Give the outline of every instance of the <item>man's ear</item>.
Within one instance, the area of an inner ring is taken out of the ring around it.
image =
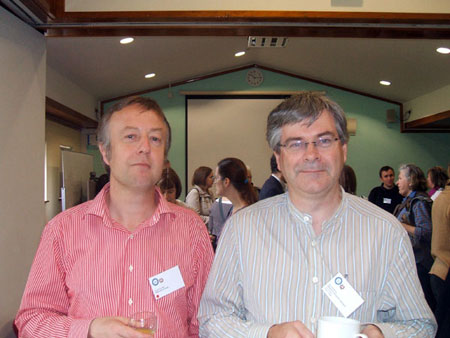
[[[282,172],[281,169],[280,164],[279,153],[278,153],[274,151],[273,153],[276,159],[277,167],[278,171],[281,172]]]
[[[105,164],[108,164],[106,165],[110,166],[109,158],[108,158],[110,154],[108,154],[108,152],[105,148],[103,144],[99,144],[99,149],[102,156],[102,158]]]

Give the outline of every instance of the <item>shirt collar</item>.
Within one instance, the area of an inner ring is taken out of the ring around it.
[[[417,192],[416,191],[412,191],[406,198],[414,198],[415,197]]]
[[[110,215],[109,208],[107,201],[110,191],[110,183],[107,183],[103,188],[92,201],[90,205],[87,209],[86,214],[94,215],[99,217],[103,219],[103,223],[107,226],[112,227],[114,223]],[[156,187],[155,191],[157,206],[153,215],[148,219],[143,222],[139,227],[144,226],[150,226],[158,223],[163,215],[167,215],[167,217],[174,217],[173,205],[167,202],[161,193],[158,187]]]
[[[339,205],[333,215],[327,220],[323,222],[322,227],[322,233],[332,225],[337,223],[335,222],[341,218],[348,203],[348,195],[341,186],[341,197],[342,195],[341,201]],[[306,213],[299,211],[294,205],[290,199],[289,194],[285,194],[287,200],[288,208],[289,212],[299,219],[302,223],[312,225],[312,216]],[[314,233],[311,225],[311,233]]]

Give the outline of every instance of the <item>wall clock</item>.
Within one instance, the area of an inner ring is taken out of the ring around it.
[[[246,80],[249,85],[255,87],[261,85],[264,79],[261,70],[260,70],[256,68],[253,68],[249,70],[246,75]]]

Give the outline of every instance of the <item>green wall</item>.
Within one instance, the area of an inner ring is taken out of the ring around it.
[[[356,135],[350,137],[347,163],[356,171],[358,185],[357,194],[367,196],[371,188],[379,184],[378,171],[382,165],[391,165],[396,171],[400,164],[407,163],[414,163],[422,168],[426,172],[431,166],[440,165],[446,168],[450,161],[450,133],[400,133],[400,123],[385,123],[387,109],[395,109],[399,116],[399,106],[391,103],[356,94],[320,84],[264,70],[264,82],[260,87],[254,88],[247,85],[245,81],[246,70],[231,73],[171,88],[174,97],[168,98],[168,89],[151,92],[144,95],[151,97],[157,101],[163,109],[172,128],[172,147],[169,154],[169,160],[183,182],[185,175],[185,97],[179,91],[277,91],[308,90],[325,91],[328,96],[339,103],[349,117],[357,119],[357,126]],[[110,102],[104,106],[104,111],[114,103]],[[263,182],[255,182],[255,184],[261,186]],[[265,129],[260,131],[265,134]]]

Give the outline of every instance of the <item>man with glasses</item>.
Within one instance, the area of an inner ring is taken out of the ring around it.
[[[267,140],[273,150],[288,187],[288,193],[255,204],[230,218],[223,232],[199,309],[200,336],[219,337],[313,337],[317,332],[317,322],[321,316],[343,316],[359,320],[367,337],[433,337],[436,327],[434,318],[424,299],[416,273],[413,253],[408,236],[396,219],[365,200],[345,193],[339,184],[339,177],[347,156],[348,135],[345,115],[337,104],[319,93],[307,92],[285,100],[269,114],[267,126]]]

